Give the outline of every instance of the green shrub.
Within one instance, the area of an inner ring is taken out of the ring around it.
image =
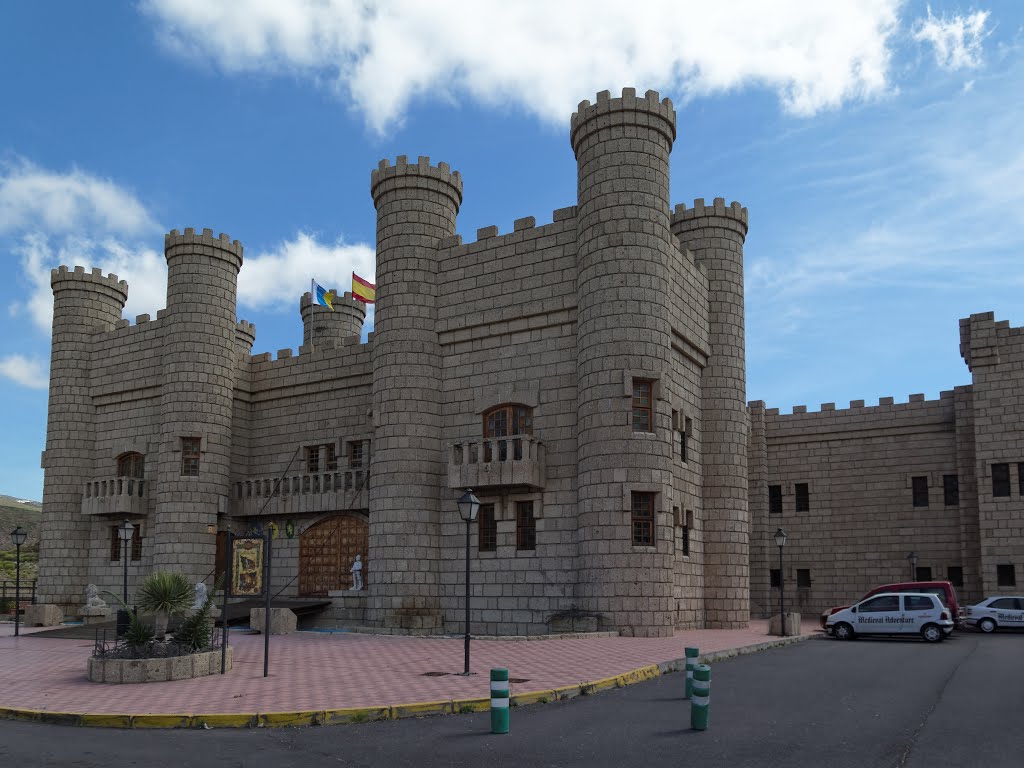
[[[206,600],[198,610],[182,622],[173,636],[173,641],[184,647],[191,654],[208,650],[211,643],[211,635],[213,624],[212,613],[212,597],[208,596]]]
[[[156,638],[161,640],[165,637],[168,621],[172,615],[183,613],[191,607],[194,597],[194,587],[182,573],[161,571],[153,573],[146,577],[140,586],[137,598],[138,607],[145,613],[154,614],[154,626]]]

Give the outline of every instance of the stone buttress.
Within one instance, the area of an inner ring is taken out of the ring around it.
[[[153,571],[168,570],[182,572],[193,582],[209,577],[214,565],[218,513],[226,513],[231,464],[232,406],[239,343],[246,344],[245,332],[240,340],[236,312],[237,277],[243,258],[242,245],[222,234],[218,239],[208,228],[200,234],[189,228],[182,234],[173,229],[165,238],[165,253],[168,269],[167,307],[163,315],[163,374],[160,399],[160,452],[156,488],[157,495],[153,531]],[[183,438],[199,438],[198,475],[183,474]]]
[[[705,624],[707,628],[736,628],[748,625],[749,611],[748,419],[745,397],[745,366],[743,248],[748,226],[748,211],[735,202],[728,206],[718,197],[710,207],[700,198],[691,209],[678,205],[672,220],[672,230],[683,246],[693,252],[698,265],[704,265],[709,282],[708,292],[710,356],[702,376],[704,437],[703,441],[705,569]]]
[[[419,632],[438,631],[443,626],[438,579],[441,495],[447,508],[451,507],[441,440],[441,357],[436,328],[438,248],[442,239],[455,233],[456,218],[462,199],[462,177],[443,163],[433,167],[425,156],[412,165],[402,155],[393,166],[384,160],[371,176],[371,193],[377,213],[375,329],[372,345],[373,375],[373,446],[369,489],[370,553],[374,576],[370,585],[369,618],[381,626]]]
[[[624,633],[645,636],[671,636],[674,624],[672,495],[673,491],[671,406],[662,396],[672,370],[670,293],[665,287],[679,253],[670,229],[669,156],[676,133],[676,115],[671,102],[652,91],[639,98],[630,87],[614,100],[606,90],[598,95],[596,105],[584,100],[571,120],[571,142],[578,163],[577,276],[579,592],[582,604]],[[654,493],[654,545],[634,545],[631,523],[633,493]],[[633,382],[639,379],[653,383],[653,432],[634,432],[632,417]]]
[[[104,277],[98,269],[88,273],[80,266],[71,271],[63,266],[50,272],[54,298],[46,447],[44,457],[43,513],[40,524],[37,602],[59,604],[67,610],[81,604],[83,591],[87,583],[90,521],[82,512],[83,488],[94,474],[95,410],[90,392],[92,338],[95,333],[112,330],[121,317],[127,299],[128,285],[112,274]]]

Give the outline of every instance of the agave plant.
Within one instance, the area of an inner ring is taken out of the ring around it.
[[[141,611],[153,614],[155,635],[158,640],[164,640],[169,620],[173,615],[183,613],[191,607],[194,599],[194,587],[185,576],[178,572],[153,572],[142,582],[137,597],[137,602]]]

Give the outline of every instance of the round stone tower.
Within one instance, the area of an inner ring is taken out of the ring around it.
[[[412,165],[401,155],[394,166],[383,160],[371,176],[371,193],[377,213],[376,267],[377,295],[372,346],[373,374],[373,436],[369,496],[371,581],[369,585],[369,617],[384,626],[429,633],[442,627],[438,572],[440,549],[440,497],[450,495],[444,480],[446,471],[441,443],[441,364],[436,325],[438,250],[441,239],[454,234],[462,195],[462,179],[443,162],[434,168],[425,156]]]
[[[183,234],[173,229],[165,238],[165,255],[168,267],[167,307],[162,315],[163,371],[160,406],[161,436],[153,541],[153,570],[178,570],[194,582],[208,577],[214,567],[217,515],[227,510],[231,456],[232,403],[239,341],[236,314],[237,276],[242,263],[242,245],[223,234],[216,238],[208,228],[199,234],[189,227]]]
[[[632,88],[625,88],[620,99],[599,92],[596,105],[584,100],[571,120],[571,141],[578,165],[577,260],[578,443],[578,509],[580,598],[586,609],[600,613],[624,633],[642,636],[669,636],[673,630],[672,426],[670,404],[662,398],[671,374],[671,292],[665,288],[679,252],[670,230],[669,156],[676,134],[676,116],[671,101],[650,90],[640,99]],[[633,428],[633,394],[635,386],[648,387],[651,397],[651,424],[640,429]],[[650,525],[634,531],[632,511],[651,512]]]
[[[333,309],[313,304],[309,291],[300,297],[300,310],[303,326],[303,345],[307,346],[312,343],[314,347],[340,346],[345,339],[360,335],[366,313],[366,305],[355,299],[349,291],[339,295],[335,289],[331,289],[334,294]]]
[[[677,206],[672,221],[672,230],[683,246],[693,252],[697,263],[705,265],[709,284],[708,292],[710,356],[702,374],[703,428],[703,497],[705,573],[705,622],[707,628],[737,628],[746,626],[749,620],[749,534],[747,445],[749,426],[745,395],[745,363],[743,249],[748,227],[748,211],[735,202],[726,206],[723,198],[716,198],[712,206],[705,206],[703,198],[696,200],[693,207]]]
[[[87,578],[90,520],[81,513],[84,484],[94,478],[95,411],[90,394],[90,377],[92,338],[95,333],[112,330],[121,316],[127,297],[128,285],[112,274],[105,276],[97,269],[87,273],[81,266],[69,271],[65,265],[51,271],[51,285],[54,297],[46,448],[44,458],[44,483],[39,538],[38,602],[59,604],[69,611],[80,605]]]

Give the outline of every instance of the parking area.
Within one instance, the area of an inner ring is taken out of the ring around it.
[[[29,723],[0,722],[0,753],[13,764],[99,766],[117,763],[161,766],[243,764],[248,768],[333,764],[349,766],[477,766],[483,761],[510,764],[595,767],[699,765],[703,768],[752,766],[933,768],[984,765],[988,768],[1018,768],[1024,751],[1024,730],[1018,726],[1024,703],[1024,637],[1020,632],[997,633],[957,632],[949,641],[930,645],[918,639],[873,638],[845,643],[824,638],[713,664],[710,728],[703,733],[689,730],[689,704],[682,697],[683,675],[670,674],[645,683],[573,700],[514,709],[510,734],[490,736],[487,713],[303,729],[180,731],[113,731],[91,728],[74,731]]]

